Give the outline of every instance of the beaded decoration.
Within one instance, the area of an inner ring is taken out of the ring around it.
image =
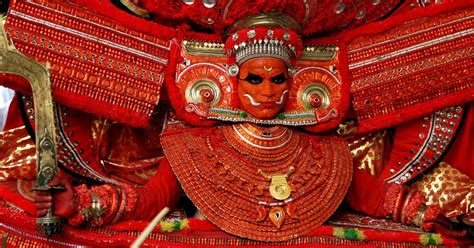
[[[351,158],[347,145],[344,141],[331,137],[313,137],[281,126],[264,127],[247,123],[209,128],[200,128],[166,132],[162,138],[163,147],[172,167],[184,190],[193,202],[209,220],[222,229],[232,234],[251,239],[267,241],[281,241],[307,234],[330,217],[342,200],[349,186],[352,171]]]
[[[363,29],[354,31],[353,36],[358,37],[349,42],[348,47],[349,78],[351,86],[351,94],[353,98],[353,107],[356,113],[361,131],[365,132],[397,125],[407,120],[428,114],[434,111],[473,100],[474,90],[474,61],[473,56],[474,32],[472,28],[474,24],[474,7],[467,7],[456,10],[449,9],[455,7],[447,5],[442,8],[412,13],[410,18],[403,16],[396,17],[383,25],[371,25]]]
[[[18,50],[38,61],[48,61],[53,85],[53,96],[56,101],[67,106],[137,127],[146,127],[160,98],[160,89],[164,79],[165,69],[169,61],[170,42],[164,35],[159,37],[149,31],[153,27],[161,33],[173,34],[175,30],[153,23],[149,23],[129,15],[126,22],[120,19],[124,14],[110,3],[106,14],[96,9],[88,9],[66,1],[20,0],[12,4],[6,23],[6,29]],[[147,33],[142,26],[147,26]],[[29,90],[25,85],[24,92]],[[97,4],[95,8],[102,7]]]

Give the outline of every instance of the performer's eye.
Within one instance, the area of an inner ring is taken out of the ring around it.
[[[259,84],[263,82],[263,78],[262,77],[252,73],[249,73],[245,79],[240,79],[243,80],[244,80],[252,84]]]
[[[271,81],[276,84],[281,84],[287,81],[287,79],[283,73],[280,74],[271,78]]]

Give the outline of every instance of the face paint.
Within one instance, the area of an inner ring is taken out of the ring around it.
[[[257,58],[246,61],[240,66],[238,92],[239,98],[243,107],[243,109],[253,116],[260,119],[270,119],[275,117],[282,109],[286,99],[289,85],[288,84],[288,70],[285,62],[276,58]]]

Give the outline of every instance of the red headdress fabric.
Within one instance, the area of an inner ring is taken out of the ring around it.
[[[211,29],[213,32],[221,34],[230,26],[236,22],[250,16],[265,13],[279,13],[289,15],[302,25],[302,36],[318,36],[332,34],[342,30],[346,30],[381,19],[400,5],[404,1],[396,0],[375,1],[373,0],[359,0],[355,5],[348,1],[320,0],[310,0],[306,1],[296,0],[273,1],[259,0],[212,0],[208,1],[194,0],[178,0],[174,1],[152,0],[139,0],[138,5],[146,9],[155,15],[155,19],[162,23],[163,19],[175,23],[191,23],[195,26],[205,29]]]

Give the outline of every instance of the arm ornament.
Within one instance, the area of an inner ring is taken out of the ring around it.
[[[89,189],[83,184],[75,187],[78,207],[78,213],[68,220],[69,224],[76,226],[82,225],[99,226],[114,223],[125,217],[130,215],[134,211],[137,200],[137,194],[133,187],[126,185],[115,186],[109,185],[94,186]]]
[[[394,184],[389,187],[385,196],[385,201],[383,207],[387,217],[393,219],[394,221],[406,224],[412,224],[421,227],[426,231],[430,231],[430,225],[426,224],[425,222],[436,218],[441,212],[441,209],[436,205],[427,206],[425,203],[426,201],[424,194],[415,190],[411,190],[407,187],[402,185]]]

